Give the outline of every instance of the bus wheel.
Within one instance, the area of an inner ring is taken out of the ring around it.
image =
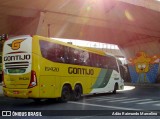
[[[71,93],[69,86],[65,85],[64,87],[63,85],[61,96],[60,98],[60,102],[66,102],[70,99]]]
[[[73,100],[75,101],[79,100],[81,98],[82,92],[82,87],[80,85],[76,85],[74,90],[73,93],[74,91]]]
[[[117,82],[114,86],[113,94],[116,94],[117,92],[118,86]]]

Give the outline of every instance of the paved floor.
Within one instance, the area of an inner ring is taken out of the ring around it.
[[[111,117],[111,116],[107,116],[114,112],[120,113],[123,112],[129,112],[134,113],[134,111],[139,112],[137,111],[146,112],[151,112],[160,114],[159,109],[160,111],[160,96],[159,98],[160,93],[159,88],[155,87],[138,86],[134,87],[134,86],[129,87],[125,86],[125,90],[121,91],[118,91],[116,95],[115,94],[107,93],[103,94],[89,95],[83,96],[81,100],[77,101],[68,101],[68,103],[61,103],[57,102],[54,100],[44,100],[38,103],[37,103],[30,99],[18,99],[1,96],[0,101],[0,106],[1,110],[10,110],[13,112],[14,110],[18,110],[19,112],[24,111],[30,111],[30,113],[33,109],[35,111],[42,112],[43,118],[44,116],[45,115],[51,115],[50,117],[57,119],[71,119],[69,118],[76,119],[106,119],[110,118],[113,119],[112,117],[116,117],[115,115]],[[140,119],[149,119],[153,118],[156,119],[160,119],[160,117],[156,116],[141,116]],[[126,117],[126,118],[118,116],[117,118],[120,119],[138,119],[132,116]],[[103,116],[95,116],[97,115],[105,115]],[[83,115],[88,114],[88,117]],[[46,114],[44,111],[45,109],[47,112]],[[66,115],[64,117],[60,116],[62,115]],[[93,113],[92,110],[96,110]]]

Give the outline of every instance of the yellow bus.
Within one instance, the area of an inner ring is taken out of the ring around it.
[[[68,101],[70,99],[76,100],[80,99],[81,95],[86,94],[110,92],[116,93],[116,91],[124,88],[124,82],[121,76],[120,69],[121,64],[119,62],[113,55],[109,55],[104,52],[92,49],[79,47],[52,39],[36,35],[34,36],[24,35],[26,36],[20,36],[14,37],[8,40],[4,43],[3,50],[3,58],[2,62],[3,66],[2,77],[3,91],[5,96],[19,98],[30,98],[36,100],[52,98],[56,98],[64,102]]]

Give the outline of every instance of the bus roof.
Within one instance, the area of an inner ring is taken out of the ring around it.
[[[57,38],[49,38],[41,36],[35,35],[35,37],[37,37],[42,38],[55,43],[70,47],[81,50],[93,53],[105,56],[107,55],[115,57],[114,56],[114,55],[106,53],[106,52],[93,48],[86,47],[78,46],[71,44],[67,43],[57,40],[55,39]]]
[[[104,51],[93,48],[87,47],[80,47],[82,48],[95,53],[103,55],[107,55],[106,54]],[[78,45],[78,47],[79,47],[79,46]]]
[[[8,40],[13,39],[24,37],[36,37],[34,38],[38,39],[36,38],[49,41],[55,43],[70,47],[81,50],[93,53],[98,54],[103,56],[107,56],[106,55],[115,57],[113,54],[107,53],[101,50],[93,48],[88,47],[78,46],[71,44],[67,43],[57,40],[55,39],[57,38],[50,38],[42,36],[36,35],[30,36],[32,35],[18,35],[20,36],[15,36],[8,38],[10,39]]]

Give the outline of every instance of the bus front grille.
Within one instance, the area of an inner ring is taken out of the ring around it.
[[[8,62],[6,63],[5,64],[5,69],[24,69],[28,68],[29,64],[29,62]]]

